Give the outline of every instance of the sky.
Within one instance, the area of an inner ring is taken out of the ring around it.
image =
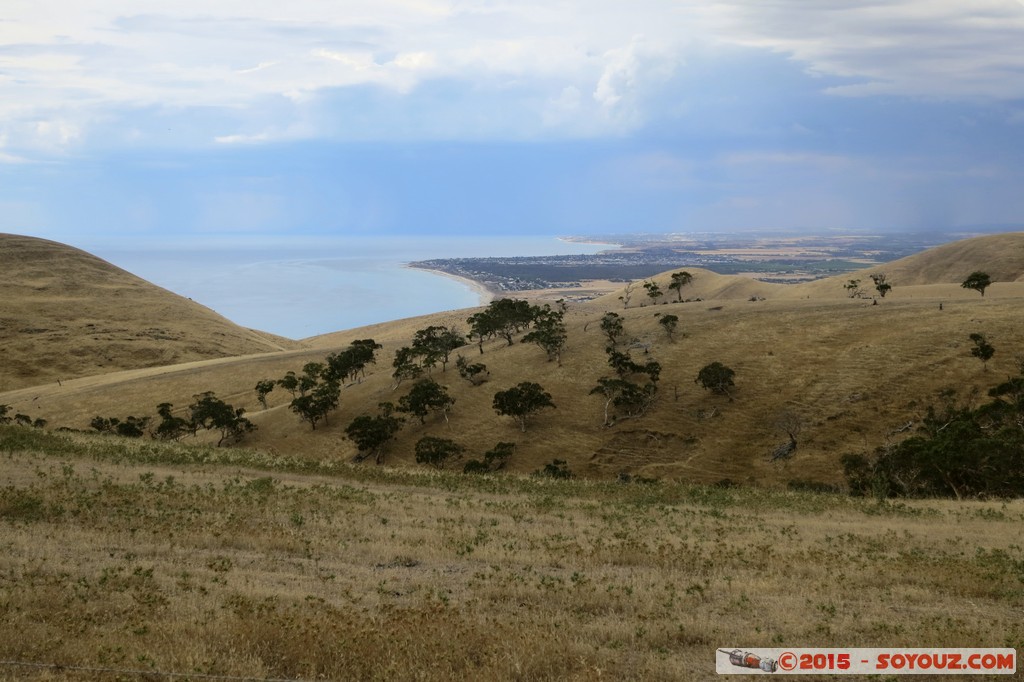
[[[1024,224],[1024,7],[1020,0],[300,0],[4,0],[0,6],[0,231],[34,235],[81,245],[313,244],[339,237],[410,235],[526,235],[783,230],[941,231],[980,226],[1019,227]]]

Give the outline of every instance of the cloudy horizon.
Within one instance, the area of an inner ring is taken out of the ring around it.
[[[393,0],[267,2],[154,0],[143,7],[129,0],[16,2],[0,13],[0,230],[63,240],[286,239],[393,234],[577,234],[752,230],[948,230],[974,225],[1024,225],[1024,3],[1014,0],[902,0],[842,3],[823,0],[578,2]]]

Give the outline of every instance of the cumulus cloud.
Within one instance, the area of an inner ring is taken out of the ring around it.
[[[655,96],[674,74],[686,68],[684,56],[692,46],[742,46],[783,54],[808,73],[847,79],[821,87],[836,96],[908,95],[926,97],[1019,99],[1024,97],[1024,6],[1008,0],[891,0],[842,4],[829,0],[697,0],[620,2],[616,0],[348,0],[343,3],[295,0],[286,7],[272,0],[149,0],[142,15],[136,0],[56,0],[46,3],[17,3],[6,9],[0,32],[0,132],[22,133],[39,121],[63,121],[65,125],[28,132],[46,144],[74,146],[104,121],[124,128],[146,128],[123,121],[141,111],[220,111],[237,122],[238,130],[210,129],[208,142],[259,141],[251,130],[287,129],[326,93],[345,88],[370,88],[402,98],[436,82],[490,108],[495,98],[505,98],[499,106],[516,113],[518,137],[549,134],[596,135],[630,132],[659,113],[654,107],[672,105]],[[415,112],[420,135],[447,134],[452,125],[428,109]],[[276,98],[293,106],[267,114],[263,106]],[[305,127],[310,136],[340,129]],[[503,119],[489,133],[509,133]],[[487,121],[479,121],[473,130],[487,135]]]
[[[599,103],[605,115],[613,120],[619,120],[634,126],[640,123],[644,115],[642,106],[645,96],[670,79],[679,61],[672,53],[670,48],[653,46],[639,35],[633,39],[628,46],[606,51],[604,69],[593,94],[593,99]]]

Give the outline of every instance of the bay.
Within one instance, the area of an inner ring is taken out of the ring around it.
[[[405,267],[406,262],[436,258],[589,254],[612,248],[608,245],[561,241],[556,237],[462,237],[387,236],[320,240],[315,242],[263,244],[197,244],[190,247],[154,245],[126,248],[122,245],[89,245],[87,250],[144,279],[208,307],[240,325],[296,339],[413,316],[481,305],[480,292],[463,282],[439,274]]]

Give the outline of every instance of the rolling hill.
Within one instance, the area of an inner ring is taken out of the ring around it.
[[[462,350],[471,361],[486,363],[491,379],[481,386],[470,386],[452,367],[432,374],[457,399],[450,423],[434,416],[424,425],[410,420],[391,445],[388,463],[414,464],[414,443],[425,435],[454,439],[466,448],[465,462],[504,441],[517,443],[509,468],[514,471],[531,472],[556,458],[566,460],[575,473],[603,479],[628,474],[697,482],[731,481],[776,486],[798,479],[837,485],[842,480],[839,458],[849,452],[869,452],[906,432],[943,390],[954,389],[965,402],[1017,370],[1014,357],[1024,351],[1024,331],[1018,322],[1024,282],[999,281],[985,298],[958,286],[955,243],[909,259],[870,270],[890,272],[895,289],[880,303],[846,296],[844,276],[801,285],[775,285],[693,269],[694,281],[684,289],[681,304],[670,291],[662,305],[641,305],[645,292],[639,288],[627,310],[616,294],[570,307],[566,317],[568,343],[561,365],[547,361],[538,346],[489,341],[482,356],[473,345]],[[355,416],[374,413],[379,402],[395,402],[408,391],[408,382],[395,389],[390,366],[396,350],[410,342],[416,330],[432,325],[465,326],[471,309],[402,320],[303,340],[303,347],[248,357],[235,357],[121,372],[32,387],[0,394],[0,402],[57,426],[87,428],[90,417],[154,414],[156,404],[167,401],[181,408],[197,393],[208,390],[246,410],[258,428],[246,444],[276,455],[293,455],[317,461],[351,459],[356,449],[343,430]],[[288,409],[289,396],[279,389],[269,395],[269,410],[257,404],[253,387],[258,380],[283,376],[360,338],[373,338],[385,347],[364,380],[342,389],[340,407],[314,432]],[[601,376],[610,376],[599,320],[607,310],[622,315],[627,337],[619,346],[640,361],[657,360],[663,367],[658,402],[645,417],[603,427],[603,399],[590,393]],[[494,393],[523,381],[536,381],[552,394],[556,409],[541,414],[524,435],[510,419],[496,415],[491,405]],[[995,262],[1024,242],[1024,233],[963,241],[965,268],[974,269],[977,257]],[[699,368],[716,360],[736,370],[734,399],[709,394],[694,383]],[[788,437],[778,425],[784,416],[800,423],[799,447],[789,461],[768,462],[768,454]],[[984,332],[998,351],[987,370],[969,353],[969,333]],[[937,273],[945,263],[946,278],[905,286],[902,273]],[[671,341],[657,321],[659,313],[679,316],[679,333]],[[1005,278],[1018,272],[1006,258]],[[665,289],[670,272],[655,278]]]
[[[875,270],[883,269],[893,282],[901,286],[951,283],[961,283],[972,271],[981,270],[987,272],[994,282],[1024,282],[1024,233],[1016,232],[977,237],[939,246],[895,261]]]
[[[0,354],[0,391],[113,371],[174,364],[203,359],[279,351],[299,346],[295,342],[241,327],[199,304],[154,285],[88,253],[60,243],[29,237],[0,233]]]
[[[565,316],[569,340],[560,365],[534,345],[497,340],[461,349],[468,359],[488,364],[490,381],[473,387],[452,368],[432,373],[457,399],[450,419],[410,420],[389,449],[386,467],[349,463],[356,449],[343,435],[348,422],[406,394],[410,382],[394,387],[390,360],[419,330],[431,325],[465,326],[471,308],[312,337],[283,350],[113,371],[0,392],[0,404],[49,421],[48,430],[0,424],[0,520],[5,532],[1,679],[200,677],[247,679],[483,680],[712,679],[716,656],[726,666],[727,647],[1002,647],[1024,647],[1024,552],[1018,539],[1024,500],[889,500],[786,489],[789,482],[840,483],[839,455],[870,450],[910,434],[925,408],[951,391],[967,403],[1016,370],[1024,335],[1019,323],[1024,281],[999,281],[984,298],[951,282],[900,284],[880,301],[846,296],[845,277],[786,287],[696,270],[680,301],[651,305],[640,288],[627,310],[617,296],[570,306]],[[46,348],[71,348],[83,326],[77,308],[120,326],[122,335],[170,325],[157,301],[173,301],[183,333],[198,334],[194,306],[73,252],[80,276],[111,277],[120,287],[71,286],[69,277],[23,267],[21,315],[29,306],[78,321]],[[246,410],[259,429],[238,448],[213,448],[207,435],[174,444],[55,429],[87,429],[91,416],[154,415],[157,402],[186,406],[194,394],[208,390]],[[341,389],[341,407],[314,431],[290,412],[288,393],[272,391],[267,410],[257,402],[253,386],[371,336],[384,347],[365,378]],[[626,334],[617,347],[638,361],[657,360],[663,367],[657,404],[644,417],[603,427],[602,398],[589,390],[608,374],[600,319],[609,310],[621,315]],[[425,435],[454,439],[474,458],[500,440],[517,444],[506,475],[472,476],[415,465],[414,444]],[[558,406],[535,419],[526,433],[491,409],[493,392],[521,381],[541,382]],[[716,359],[737,370],[733,397],[711,395],[693,383],[699,367]],[[768,462],[768,452],[785,439],[780,420],[799,427],[797,450],[789,460]],[[998,350],[987,370],[969,353],[968,333],[984,332]],[[558,457],[585,480],[521,476]],[[158,307],[134,316],[122,314],[124,300]],[[674,340],[658,321],[668,313],[680,318]],[[141,342],[93,343],[121,355]],[[39,315],[32,324],[53,329],[70,321]],[[18,359],[41,363],[26,346]]]

